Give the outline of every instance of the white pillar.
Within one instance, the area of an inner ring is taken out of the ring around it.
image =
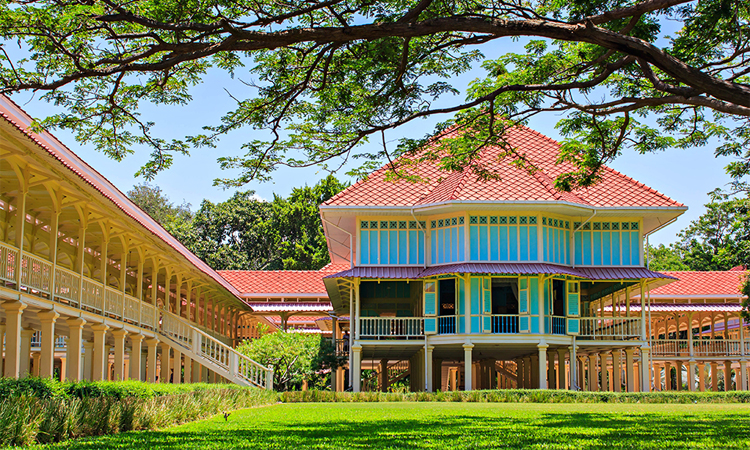
[[[361,355],[362,349],[361,345],[357,343],[352,349],[353,358],[350,370],[351,375],[352,379],[352,388],[353,392],[361,392]]]
[[[557,389],[567,389],[566,378],[566,366],[565,362],[566,354],[566,348],[557,348],[558,370],[557,374],[558,376]],[[570,367],[572,372],[573,363],[571,363]],[[571,378],[571,385],[573,384]]]
[[[640,387],[642,392],[650,392],[650,379],[649,360],[650,348],[646,346],[642,346],[640,353],[641,359],[639,367],[641,372],[641,380]]]
[[[695,376],[696,362],[690,359],[687,366],[687,378],[686,382],[687,382],[689,391],[695,391]]]
[[[739,361],[739,372],[737,372],[737,390],[748,390],[747,366],[747,362],[744,360]],[[742,317],[740,320],[743,321]]]
[[[539,389],[547,389],[547,350],[549,346],[543,342],[537,346],[538,350],[539,384]]]
[[[91,327],[94,335],[94,339],[92,373],[92,377],[94,381],[108,380],[107,372],[109,356],[105,346],[106,340],[106,331],[110,328],[105,324],[96,324]]]
[[[125,338],[127,335],[127,331],[123,329],[118,329],[111,332],[114,339],[114,380],[121,381],[125,379],[124,375],[125,357]]]
[[[434,347],[427,345],[425,353],[425,388],[426,392],[433,392],[433,353]],[[387,375],[386,378],[387,381]]]
[[[613,368],[612,389],[615,392],[622,392],[622,384],[621,375],[622,371],[621,358],[621,349],[615,349],[612,353]]]
[[[633,347],[629,347],[625,349],[626,361],[626,392],[635,392],[635,372],[634,368],[635,362],[634,356],[636,349]],[[658,379],[657,382],[658,385]]]
[[[22,329],[21,332],[20,355],[20,378],[27,378],[30,374],[30,364],[31,340],[35,330],[29,329]]]
[[[147,372],[146,381],[153,383],[156,382],[157,372],[156,373],[157,361],[157,346],[159,342],[157,338],[152,338],[145,341],[147,348]]]
[[[143,334],[134,333],[129,336],[131,343],[131,347],[129,367],[130,370],[129,379],[141,381],[141,366],[142,342],[144,338]]]
[[[41,355],[39,363],[38,377],[47,378],[52,377],[54,367],[55,345],[55,324],[59,314],[53,310],[39,312],[37,315],[41,323],[41,331],[40,335],[41,345]]]
[[[17,301],[9,301],[2,303],[6,318],[5,367],[4,376],[11,378],[19,378],[21,373],[20,354],[22,322],[22,313],[26,306],[23,302]]]
[[[173,355],[173,363],[172,384],[181,384],[182,378],[182,353],[176,350],[173,350],[174,354]]]
[[[161,351],[161,360],[159,380],[160,383],[170,383],[170,348],[168,344],[164,342],[160,343]]]
[[[470,391],[473,389],[472,384],[473,375],[472,366],[472,353],[474,345],[470,343],[465,343],[467,344],[463,344],[464,353],[465,385],[465,391]]]
[[[67,366],[67,379],[73,381],[78,381],[82,379],[81,355],[82,345],[82,331],[83,327],[86,322],[83,318],[77,317],[79,318],[71,318],[66,320],[69,330],[66,352]]]
[[[190,358],[186,355],[184,355],[184,383],[189,384],[193,382],[192,377],[193,370],[192,369],[193,362],[191,358]]]
[[[84,380],[91,381],[93,380],[93,361],[94,343],[89,341],[84,341],[83,344],[84,351],[83,366],[83,370],[82,377]]]
[[[699,375],[699,390],[703,393],[706,389],[706,370],[705,363],[701,362],[697,363],[697,364]]]

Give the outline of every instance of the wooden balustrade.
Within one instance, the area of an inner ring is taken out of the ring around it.
[[[579,338],[587,339],[606,340],[622,340],[635,339],[640,337],[641,325],[641,319],[633,317],[582,317],[578,319],[580,326]]]
[[[375,318],[371,317],[360,318],[360,337],[420,337],[424,336],[424,318],[418,317],[379,317]]]
[[[657,339],[652,341],[652,356],[657,357],[709,357],[738,356],[742,355],[742,341],[738,340],[714,339],[694,339],[692,343],[692,353],[689,339]],[[747,355],[750,348],[750,343],[745,342],[746,347],[745,354]]]

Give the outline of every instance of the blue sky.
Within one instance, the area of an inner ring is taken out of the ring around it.
[[[703,206],[708,200],[707,193],[730,182],[723,169],[730,159],[714,157],[712,146],[686,150],[678,150],[642,155],[628,150],[610,166],[688,206],[689,210],[675,223],[651,236],[651,243],[668,243],[674,241],[677,233],[706,210]],[[173,166],[152,180],[175,202],[186,201],[196,208],[204,198],[214,201],[221,201],[231,196],[234,191],[212,186],[214,178],[230,176],[219,168],[216,157],[242,154],[241,145],[255,137],[252,129],[244,129],[224,137],[216,149],[195,149],[190,156],[176,156]],[[185,107],[154,107],[146,104],[141,111],[145,119],[156,121],[155,134],[169,138],[199,133],[202,126],[217,123],[222,115],[233,108],[233,101],[225,89],[241,99],[250,94],[247,87],[239,81],[217,71],[212,71],[192,92],[194,100]],[[146,149],[137,149],[135,153],[119,163],[94,150],[92,146],[76,142],[71,134],[58,130],[53,133],[124,192],[142,180],[133,176],[150,152]],[[272,182],[260,183],[254,182],[246,186],[265,199],[272,198],[273,193],[287,195],[293,187],[314,183],[328,174],[317,168],[296,169],[282,168],[276,172]],[[386,134],[387,139],[394,141],[403,136],[422,137],[434,129],[434,124],[447,118],[439,117],[413,123]],[[56,109],[28,93],[13,95],[14,100],[35,117],[43,118]],[[558,116],[547,114],[532,119],[529,126],[555,139],[562,138],[554,128]],[[451,81],[458,87],[464,87],[470,81],[485,74],[477,65],[475,69]],[[487,57],[497,56],[502,51],[520,51],[521,42],[507,42],[504,46],[496,45]],[[461,101],[461,96],[443,101]],[[241,72],[237,77],[249,80]],[[339,179],[346,179],[345,175],[338,173]]]

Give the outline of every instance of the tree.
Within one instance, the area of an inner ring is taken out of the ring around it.
[[[684,263],[682,254],[679,249],[673,244],[666,246],[660,243],[657,247],[649,246],[648,250],[648,259],[649,269],[657,271],[681,271],[690,270],[690,268]]]
[[[181,240],[190,250],[215,270],[249,270],[266,268],[269,258],[275,253],[274,242],[275,231],[269,225],[274,212],[271,204],[255,199],[253,191],[237,192],[225,202],[214,203],[204,199],[189,227],[193,234],[186,235],[189,241]]]
[[[733,196],[716,190],[711,195],[711,201],[705,205],[708,211],[679,233],[680,240],[677,245],[686,265],[692,270],[728,270],[736,266],[750,266],[750,196]]]
[[[268,265],[269,269],[303,270],[308,269],[318,269],[330,262],[330,258],[320,216],[319,209],[321,204],[346,188],[349,184],[341,183],[332,174],[311,187],[295,188],[287,199],[275,195],[273,206],[273,218],[269,227],[277,238],[274,243],[275,255]]]
[[[311,382],[316,385],[320,385],[321,378],[325,379],[324,369],[335,369],[342,363],[335,355],[333,347],[329,339],[324,339],[318,334],[310,334],[292,331],[277,331],[253,340],[247,340],[238,346],[236,350],[265,366],[271,366],[274,370],[274,388],[280,391],[300,389],[304,381]]]
[[[276,195],[271,203],[257,199],[254,191],[238,191],[226,201],[215,203],[205,199],[198,210],[192,213],[187,204],[174,206],[159,187],[145,184],[135,186],[128,194],[134,202],[151,215],[170,233],[191,251],[215,270],[272,270],[277,269],[316,270],[331,262],[319,212],[319,206],[348,186],[330,175],[311,187],[294,188],[288,198]]]
[[[236,186],[255,179],[268,180],[279,165],[302,166],[320,164],[332,171],[351,158],[360,157],[359,173],[365,173],[383,161],[393,161],[391,176],[421,179],[411,164],[433,158],[447,171],[470,167],[478,177],[496,177],[476,156],[484,145],[503,145],[507,161],[533,168],[518,151],[504,142],[507,129],[538,114],[553,114],[564,140],[560,160],[573,163],[557,180],[558,188],[571,189],[596,183],[602,164],[616,158],[625,147],[641,152],[705,145],[711,139],[720,141],[716,153],[737,158],[728,169],[739,184],[750,169],[750,2],[738,0],[544,0],[484,2],[469,0],[331,0],[274,2],[266,1],[86,0],[5,2],[0,6],[1,36],[20,45],[24,58],[3,57],[0,66],[1,91],[10,94],[31,89],[65,110],[38,123],[40,127],[65,128],[119,161],[139,144],[154,150],[139,172],[148,179],[171,164],[174,153],[187,153],[191,147],[216,146],[222,135],[247,126],[266,133],[248,133],[244,156],[219,158],[223,167],[240,170],[238,176],[216,181]],[[152,134],[153,118],[142,117],[142,103],[183,105],[191,102],[191,89],[211,70],[254,77],[249,95],[232,94],[238,107],[219,118],[210,118],[203,132],[171,140]],[[428,137],[404,137],[396,147],[387,148],[385,132],[430,115],[445,118],[438,130],[462,130],[461,134],[449,134],[430,150],[420,150]],[[488,58],[485,54],[503,46],[502,40],[526,38],[525,51]],[[469,85],[462,100],[456,79],[479,63],[487,73]],[[383,150],[361,149],[368,140],[383,141]]]
[[[190,204],[184,202],[179,205],[175,205],[161,189],[160,187],[151,185],[147,183],[142,183],[134,186],[126,195],[138,206],[160,224],[164,225],[169,222],[176,219],[187,221],[191,220],[192,216],[190,209]]]

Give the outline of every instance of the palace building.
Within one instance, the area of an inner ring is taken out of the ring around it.
[[[403,385],[414,391],[539,388],[627,391],[748,389],[748,324],[741,316],[743,268],[722,272],[656,272],[648,269],[644,249],[649,235],[665,227],[686,211],[686,206],[614,170],[604,167],[599,184],[567,193],[554,189],[554,178],[573,167],[558,161],[559,143],[527,128],[515,127],[506,135],[510,145],[537,168],[533,172],[515,165],[495,147],[481,151],[480,162],[500,177],[481,181],[470,170],[442,173],[433,160],[409,168],[426,182],[388,181],[386,167],[340,193],[319,207],[332,263],[318,271],[214,271],[190,252],[114,186],[49,133],[31,131],[31,118],[9,99],[0,96],[0,335],[4,336],[3,373],[6,377],[55,376],[65,379],[135,379],[165,382],[217,381],[272,388],[273,371],[233,350],[241,340],[256,338],[262,330],[318,333],[334,342],[337,353],[348,362],[331,377],[333,390],[389,390]]]

